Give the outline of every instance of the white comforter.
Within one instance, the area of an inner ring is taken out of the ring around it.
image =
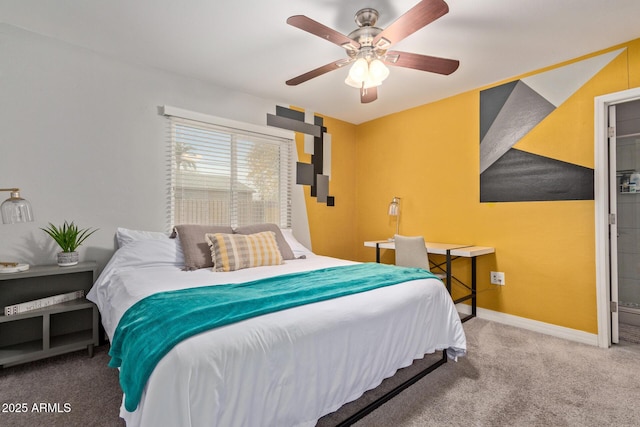
[[[414,281],[273,313],[215,329],[195,336],[180,343],[162,359],[150,377],[137,410],[129,413],[122,406],[120,414],[130,426],[313,426],[320,417],[336,410],[345,403],[354,400],[424,354],[446,349],[453,359],[466,351],[466,340],[457,312],[443,284],[435,279]],[[117,251],[87,297],[98,305],[107,334],[112,337],[119,320],[126,310],[140,299],[159,291],[226,283],[235,283],[288,273],[352,263],[348,261],[307,254],[307,259],[291,260],[280,266],[262,267],[227,273],[215,273],[208,269],[184,272],[171,256],[166,256],[166,242],[150,240],[129,244]],[[157,253],[157,259],[147,259]]]

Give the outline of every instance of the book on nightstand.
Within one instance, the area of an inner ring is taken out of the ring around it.
[[[9,306],[5,306],[4,313],[7,316],[19,314],[30,311],[44,308],[52,305],[83,298],[84,296],[84,290],[80,290],[52,296]]]

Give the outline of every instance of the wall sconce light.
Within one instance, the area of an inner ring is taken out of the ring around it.
[[[20,197],[19,190],[18,188],[8,188],[4,189],[0,189],[0,192],[10,191],[10,198],[6,200],[0,205],[0,209],[3,223],[8,224],[23,222],[29,222],[33,221],[33,214],[31,205],[27,200]]]
[[[388,207],[388,215],[392,217],[396,217],[396,233],[394,234],[399,234],[400,211],[400,198],[394,196]],[[393,240],[393,238],[392,238],[388,240]]]

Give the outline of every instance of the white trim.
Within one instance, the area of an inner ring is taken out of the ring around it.
[[[616,129],[614,125],[614,132],[608,132],[607,156],[608,160],[607,164],[608,186],[606,196],[608,200],[609,212],[609,216],[614,215],[617,221],[608,221],[613,223],[609,224],[608,237],[608,260],[606,268],[608,272],[609,284],[609,296],[608,300],[613,304],[618,304],[619,299],[618,260],[618,228],[617,224],[619,221],[617,205],[617,142]],[[611,333],[611,339],[609,344],[619,343],[619,317],[617,312],[609,310],[609,325]],[[611,122],[617,125],[616,110],[616,105],[608,105],[608,127],[611,127]]]
[[[273,127],[257,125],[214,116],[166,105],[160,107],[161,115],[178,117],[230,128],[239,130],[252,132],[275,137],[290,139],[295,140],[295,133],[292,131]]]
[[[611,344],[611,322],[609,310],[609,304],[610,300],[608,218],[609,211],[608,184],[608,160],[607,149],[608,135],[607,131],[608,123],[608,106],[640,99],[640,87],[597,97],[594,101],[595,138],[594,145],[594,168],[595,227],[596,283],[598,338],[598,347],[608,348]]]
[[[292,170],[292,181],[293,185],[292,192],[292,207],[291,211],[292,231],[295,238],[304,246],[310,250],[313,251],[310,234],[310,228],[309,224],[303,185],[296,185],[296,172],[295,167]],[[299,158],[297,149],[294,146],[294,155],[297,163]]]
[[[516,327],[559,338],[594,346],[598,346],[598,335],[534,320],[481,308],[477,308],[477,316],[478,318]],[[470,306],[466,304],[458,304],[456,307],[458,311],[464,314],[470,314],[471,310]]]

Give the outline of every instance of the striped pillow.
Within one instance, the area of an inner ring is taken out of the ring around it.
[[[266,231],[257,233],[245,235],[220,233],[210,233],[206,234],[206,240],[209,245],[214,265],[213,271],[221,272],[225,272],[254,267],[270,265],[278,265],[283,263],[283,258],[277,244],[275,233],[271,231]]]

